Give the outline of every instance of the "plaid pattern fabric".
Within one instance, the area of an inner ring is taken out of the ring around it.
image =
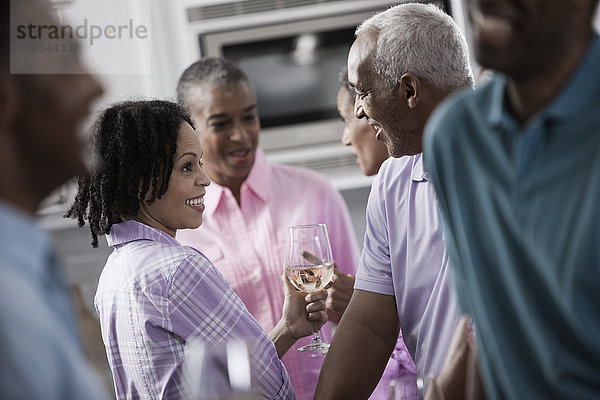
[[[182,246],[173,238],[161,231],[134,221],[128,221],[113,226],[107,240],[114,249],[101,275],[95,300],[118,399],[175,399],[184,397],[188,389],[182,370],[186,342],[197,339],[208,345],[219,345],[232,338],[252,338],[251,346],[258,350],[257,370],[261,371],[257,385],[261,393],[271,399],[294,399],[295,395],[285,368],[277,356],[274,345],[218,271],[205,256],[190,247]]]

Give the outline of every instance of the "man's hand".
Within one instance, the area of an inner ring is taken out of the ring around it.
[[[469,317],[465,314],[461,318],[455,330],[454,334],[445,362],[439,375],[434,380],[433,378],[425,397],[426,400],[439,400],[444,399],[448,400],[461,399],[481,400],[486,398],[479,372],[476,360],[476,338],[473,326]]]
[[[353,289],[355,280],[355,276],[351,274],[345,274],[336,268],[334,270],[335,276],[328,290],[328,295],[326,303],[327,311],[342,315],[346,309],[353,293]]]

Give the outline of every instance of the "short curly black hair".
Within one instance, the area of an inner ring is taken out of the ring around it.
[[[158,100],[149,101],[128,101],[112,105],[101,113],[93,128],[92,145],[94,152],[100,159],[99,165],[89,175],[78,178],[78,190],[74,201],[64,218],[77,218],[80,227],[88,221],[92,236],[92,247],[98,247],[98,234],[108,234],[113,224],[121,222],[123,216],[133,217],[137,214],[141,201],[145,200],[150,203],[165,194],[168,188],[180,127],[183,122],[194,126],[189,113],[184,107],[173,102]]]

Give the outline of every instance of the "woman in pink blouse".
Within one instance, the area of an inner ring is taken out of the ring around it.
[[[67,216],[77,218],[81,227],[87,220],[92,233],[92,245],[97,247],[97,234],[106,234],[108,244],[114,248],[100,277],[95,303],[100,319],[102,332],[118,398],[169,399],[184,398],[188,385],[182,371],[185,347],[190,340],[198,339],[212,347],[233,338],[250,339],[250,345],[257,357],[255,368],[263,372],[254,389],[271,399],[294,399],[295,395],[285,368],[279,359],[296,340],[311,333],[311,321],[316,320],[321,326],[327,319],[325,308],[326,291],[308,294],[294,291],[286,282],[286,300],[283,307],[283,316],[269,335],[264,332],[210,261],[199,251],[179,244],[175,238],[177,229],[198,227],[202,222],[205,189],[211,182],[202,168],[202,149],[188,112],[180,106],[170,102],[157,100],[120,103],[105,110],[96,124],[93,138],[94,150],[103,159],[89,177],[80,178],[77,196]]]

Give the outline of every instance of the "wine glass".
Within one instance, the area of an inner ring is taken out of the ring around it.
[[[286,276],[295,288],[300,291],[312,292],[324,288],[331,280],[334,270],[331,248],[325,224],[311,224],[289,227],[286,246]],[[313,357],[325,354],[329,348],[329,344],[322,341],[317,326],[317,322],[313,320],[313,333],[311,343],[296,350],[301,351],[311,351]]]
[[[406,374],[408,375],[401,376],[391,380],[389,383],[388,392],[388,400],[416,400],[424,398],[424,392],[420,391],[418,387],[418,381],[417,377],[413,374]]]
[[[248,340],[241,338],[233,338],[218,344],[208,344],[198,340],[191,341],[186,344],[184,368],[184,373],[189,384],[187,400],[261,399],[256,389],[255,363],[254,356]]]

